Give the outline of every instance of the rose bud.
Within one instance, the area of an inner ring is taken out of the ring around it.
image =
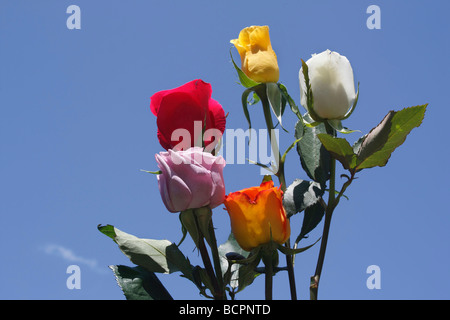
[[[158,176],[158,184],[160,193],[164,204],[170,212],[180,212],[188,209],[197,208],[209,205],[212,210],[223,202],[225,195],[225,187],[223,177],[223,169],[225,165],[225,160],[220,156],[213,156],[211,153],[205,152],[199,147],[194,147],[184,151],[176,151],[170,150],[155,155],[158,166],[162,172]]]
[[[150,108],[152,112],[157,118],[157,135],[161,146],[167,150],[170,149],[185,150],[191,147],[198,146],[202,146],[206,147],[213,143],[215,145],[225,129],[226,119],[224,111],[221,105],[215,100],[211,98],[212,90],[210,84],[198,79],[187,83],[177,88],[161,91],[154,94],[151,98]],[[204,138],[203,133],[208,130],[212,131],[215,128],[218,134]],[[187,132],[187,137],[183,134]]]
[[[353,71],[348,59],[338,53],[327,50],[321,53],[313,55],[306,63],[308,67],[308,73],[313,99],[313,111],[322,120],[327,119],[331,120],[338,119],[343,119],[354,103],[356,98]],[[306,85],[303,72],[303,68],[301,68],[299,74],[300,85],[301,103],[308,110],[307,103]]]
[[[268,26],[250,26],[241,31],[238,38],[230,41],[237,49],[241,58],[242,70],[248,77],[257,82],[277,82],[279,78],[279,69],[276,55],[271,45]]]
[[[243,250],[250,251],[260,245],[268,243],[272,240],[277,243],[282,244],[286,242],[290,235],[290,224],[287,218],[285,210],[282,204],[282,192],[280,188],[274,187],[273,181],[263,182],[259,187],[253,187],[236,192],[231,193],[225,197],[224,205],[229,214],[231,223],[231,228],[235,238]]]

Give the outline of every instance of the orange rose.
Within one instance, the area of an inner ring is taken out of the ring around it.
[[[290,224],[287,218],[285,210],[282,204],[282,192],[280,188],[274,187],[273,181],[263,182],[259,187],[253,187],[232,193],[225,197],[224,205],[229,214],[231,222],[231,228],[235,238],[243,250],[250,251],[262,244],[269,243],[271,239],[279,244],[283,244],[290,237]]]

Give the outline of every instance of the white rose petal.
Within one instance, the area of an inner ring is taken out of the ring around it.
[[[353,104],[356,98],[353,71],[349,61],[346,57],[338,53],[327,50],[321,53],[313,55],[306,63],[308,67],[311,88],[314,101],[314,112],[323,119],[342,119]],[[306,86],[302,70],[300,69],[299,77],[300,83],[301,104],[306,108]]]

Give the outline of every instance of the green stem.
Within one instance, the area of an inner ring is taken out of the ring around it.
[[[211,281],[214,290],[213,295],[215,300],[223,300],[223,298],[220,293],[221,291],[219,287],[217,279],[214,273],[210,258],[206,247],[204,242],[204,238],[202,237],[201,237],[198,244],[198,248],[200,252],[203,263],[204,263],[205,269]]]
[[[265,299],[268,300],[272,300],[273,298],[273,269],[271,261],[270,263],[266,264],[265,267]]]
[[[343,185],[337,197],[335,197],[335,191],[332,192],[333,195],[331,195],[331,189],[335,190],[335,168],[336,162],[335,159],[332,163],[331,171],[332,173],[330,181],[330,192],[328,205],[325,205],[325,216],[324,229],[322,237],[322,241],[319,253],[319,256],[315,274],[311,279],[310,292],[310,300],[317,300],[319,282],[324,262],[325,255],[332,215],[346,189],[352,182],[355,178],[353,172],[347,181]]]
[[[335,205],[334,206],[335,196],[335,172],[336,160],[332,158],[331,165],[331,172],[330,183],[329,198],[327,206],[325,213],[325,218],[321,244],[316,268],[314,276],[311,278],[310,293],[310,300],[317,300],[319,281],[320,279],[324,261],[328,239],[331,222],[332,215]]]
[[[276,158],[276,164],[278,168],[276,175],[279,178],[281,187],[285,190],[286,186],[284,176],[284,172],[282,172],[284,168],[280,168],[281,157],[278,144],[276,140],[271,138],[274,131],[274,127],[271,114],[270,107],[266,93],[266,86],[262,86],[263,89],[257,91],[258,96],[259,96],[263,106],[263,111],[269,138],[269,142],[270,142],[273,154]]]
[[[326,206],[324,224],[321,245],[319,250],[319,254],[317,263],[315,273],[313,277],[311,277],[310,292],[310,300],[317,300],[318,296],[318,288],[324,262],[329,233],[331,222],[332,215],[335,208],[337,204],[336,201],[335,189],[336,173],[336,159],[332,157],[330,159],[330,174],[329,195],[328,202]],[[327,133],[336,136],[336,131],[332,128],[325,122]]]
[[[203,207],[196,210],[194,217],[195,217],[196,228],[198,231],[198,248],[208,276],[210,279],[214,290],[213,295],[215,300],[222,300],[226,299],[223,283],[218,280],[218,276],[222,280],[222,275],[221,271],[215,274],[204,240],[205,240],[205,235],[203,229],[199,220],[199,214],[200,210],[209,210],[206,215],[210,220],[206,223],[208,223],[208,230],[207,241],[213,242],[216,246],[216,250],[217,252],[217,244],[215,238],[214,229],[211,233],[212,219],[210,218],[211,210],[212,209]],[[212,250],[214,261],[215,271],[220,270],[220,259],[218,259],[218,253],[213,249]],[[211,248],[215,247],[210,243]]]
[[[284,167],[284,163],[285,157],[282,158],[279,149],[276,139],[272,139],[272,133],[274,129],[271,113],[270,106],[267,96],[266,89],[266,85],[261,85],[256,91],[256,92],[260,99],[263,107],[264,116],[266,124],[268,131],[269,140],[271,145],[273,154],[277,157],[278,163],[277,162],[278,169],[276,175],[280,183],[281,189],[284,193],[287,187],[285,177]],[[290,287],[291,300],[297,300],[296,286],[295,281],[295,275],[293,265],[293,259],[292,255],[285,254],[287,268]],[[290,239],[288,239],[285,244],[286,247],[290,248]]]
[[[223,297],[221,298],[226,300],[225,287],[224,285],[220,258],[218,250],[217,241],[215,235],[214,227],[212,221],[212,219],[209,226],[209,233],[211,241],[211,249],[216,276],[220,290],[220,295]]]

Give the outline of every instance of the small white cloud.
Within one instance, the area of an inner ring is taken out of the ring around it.
[[[56,244],[47,244],[41,248],[43,252],[49,255],[53,255],[59,257],[68,262],[74,264],[80,264],[85,265],[89,267],[93,270],[98,272],[105,273],[106,269],[104,270],[98,267],[98,262],[94,259],[89,259],[76,255],[72,250]]]

